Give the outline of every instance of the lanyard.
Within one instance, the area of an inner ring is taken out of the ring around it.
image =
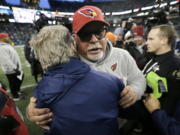
[[[147,67],[152,61],[152,58],[146,65],[143,70],[143,72],[142,70],[143,74],[146,74],[154,68],[152,67],[155,67],[158,63],[159,62],[155,62],[145,73],[145,70]]]

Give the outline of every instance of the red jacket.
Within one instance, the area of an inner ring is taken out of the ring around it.
[[[13,116],[13,117],[19,124],[12,132],[10,135],[29,135],[29,133],[26,125],[24,121],[22,120],[21,115],[17,110],[17,107],[15,103],[10,97],[7,93],[6,91],[1,88],[0,89],[1,94],[4,94],[4,96],[6,99],[3,106],[0,110],[0,116]]]

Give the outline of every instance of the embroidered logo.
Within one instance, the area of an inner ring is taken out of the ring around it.
[[[172,77],[173,76],[177,79],[179,80],[180,78],[180,70],[176,70],[172,73]]]
[[[79,11],[78,12],[83,15],[87,17],[89,17],[93,18],[97,16],[97,14],[94,10],[87,8],[85,9],[83,9]]]
[[[111,68],[112,71],[115,71],[117,67],[117,63],[116,63],[112,65]]]

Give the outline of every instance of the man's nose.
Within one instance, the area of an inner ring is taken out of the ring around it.
[[[96,34],[92,34],[90,42],[96,42],[100,40],[94,35]]]

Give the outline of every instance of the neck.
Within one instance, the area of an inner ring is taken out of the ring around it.
[[[165,47],[155,53],[157,55],[165,54],[166,53],[172,50],[169,46],[167,47]]]

